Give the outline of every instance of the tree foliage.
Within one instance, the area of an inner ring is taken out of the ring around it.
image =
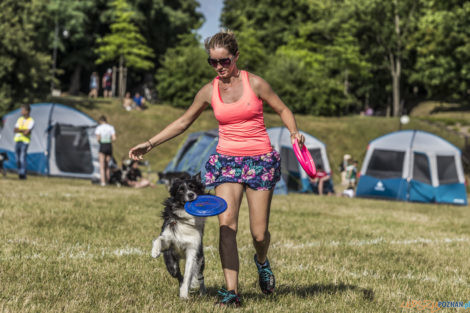
[[[174,106],[187,108],[191,103],[194,97],[198,91],[204,84],[209,82],[215,75],[214,71],[207,63],[207,55],[197,38],[192,34],[180,36],[180,43],[174,48],[170,48],[162,59],[161,66],[158,70],[156,76],[158,93],[161,101],[167,102]]]
[[[39,16],[36,9],[35,4],[25,0],[5,0],[0,2],[0,116],[13,108],[43,97],[48,93],[49,82],[51,78],[50,73],[50,56],[38,50],[37,44],[38,42],[35,31],[38,21]]]
[[[418,25],[418,29],[413,38],[416,48],[416,62],[410,74],[410,81],[424,87],[428,96],[432,96],[457,101],[468,98],[470,91],[470,1],[423,1],[423,14]]]
[[[145,38],[141,35],[137,26],[133,23],[133,19],[137,14],[125,0],[114,0],[111,4],[114,15],[113,22],[110,26],[110,33],[97,40],[99,46],[96,50],[98,57],[95,63],[100,64],[109,61],[117,61],[121,60],[127,67],[145,70],[151,69],[154,65],[149,59],[154,56],[153,50],[147,46]]]

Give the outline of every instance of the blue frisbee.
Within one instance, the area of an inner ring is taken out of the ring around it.
[[[190,202],[186,202],[184,207],[187,213],[196,216],[203,217],[214,216],[219,214],[225,211],[227,207],[227,204],[225,200],[219,197],[212,195],[202,195],[198,196],[196,200]]]

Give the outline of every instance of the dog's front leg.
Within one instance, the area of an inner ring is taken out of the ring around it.
[[[170,245],[168,241],[163,234],[161,235],[153,241],[151,256],[154,258],[156,258],[160,256],[161,252],[166,250],[168,249]]]
[[[191,282],[196,269],[196,258],[197,254],[196,250],[192,249],[187,249],[186,252],[186,261],[184,275],[183,282],[180,287],[180,298],[187,299],[189,298],[189,291]]]

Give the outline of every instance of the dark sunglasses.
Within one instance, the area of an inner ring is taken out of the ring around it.
[[[217,64],[219,64],[223,67],[227,67],[231,64],[233,59],[235,56],[234,54],[231,58],[213,59],[209,57],[208,60],[209,65],[210,65],[213,67],[217,67]]]

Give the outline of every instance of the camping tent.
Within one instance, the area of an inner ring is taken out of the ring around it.
[[[362,197],[375,197],[409,201],[444,203],[467,205],[467,199],[465,181],[461,159],[461,153],[458,148],[441,138],[430,133],[414,130],[407,130],[392,133],[378,138],[370,142],[362,167],[360,179],[357,188],[356,195]]]
[[[307,176],[296,159],[290,139],[290,133],[286,127],[279,127],[275,128],[271,128],[267,130],[272,145],[281,155],[281,162],[282,180],[276,185],[275,194],[285,194],[289,191],[299,191],[304,192],[311,191],[311,187]],[[164,172],[179,171],[186,171],[193,175],[200,171],[203,176],[205,173],[205,165],[210,155],[216,152],[216,148],[218,141],[218,130],[212,130],[205,132],[199,132],[190,134],[173,159],[164,170]],[[304,132],[300,132],[305,136],[305,144],[312,156],[316,164],[321,164],[326,172],[330,173],[331,171],[324,144],[314,137]]]
[[[27,156],[27,171],[43,175],[60,176],[82,178],[99,178],[98,143],[94,134],[94,130],[97,124],[92,118],[79,111],[61,104],[47,103],[31,104],[31,115],[35,121]],[[14,127],[17,120],[21,115],[19,108],[3,116],[3,127],[0,138],[0,152],[6,152],[9,159],[3,166],[7,169],[17,169],[17,165],[15,153]]]

